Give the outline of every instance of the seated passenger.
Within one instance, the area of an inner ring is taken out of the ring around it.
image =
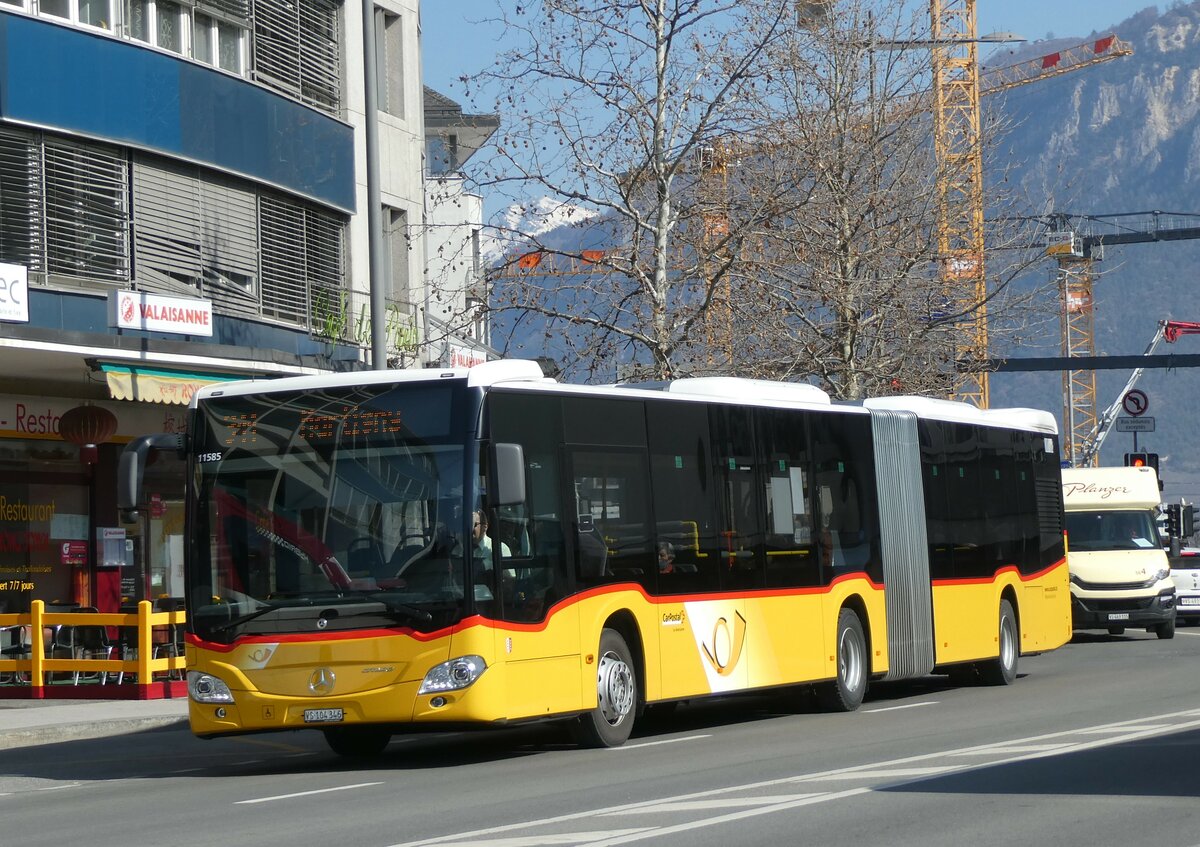
[[[658,569],[660,573],[673,573],[675,570],[675,553],[674,546],[669,542],[663,541],[658,543],[657,548]]]

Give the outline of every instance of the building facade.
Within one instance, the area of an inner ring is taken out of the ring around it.
[[[136,524],[122,524],[114,504],[116,466],[122,445],[139,434],[177,431],[192,392],[202,384],[237,378],[266,378],[372,367],[367,189],[366,74],[377,85],[380,180],[388,366],[421,367],[426,292],[423,104],[418,0],[381,0],[375,4],[375,67],[366,69],[361,4],[308,0],[0,0],[0,611],[22,611],[34,600],[114,610],[133,601],[178,593],[183,540],[182,463],[165,456],[147,470],[146,503]]]

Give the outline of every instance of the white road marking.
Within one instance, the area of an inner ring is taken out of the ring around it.
[[[620,747],[608,748],[610,752],[618,752],[624,750],[636,749],[680,742],[698,740],[711,737],[711,733],[701,735],[691,736],[679,738],[668,739],[657,741],[634,744],[627,744]]]
[[[898,710],[914,708],[924,706],[935,705],[939,701],[925,701],[914,703],[896,706],[862,710],[864,714],[869,714],[887,712]]]
[[[75,787],[79,787],[82,783],[74,782],[74,783],[52,786],[42,787],[33,790],[42,791],[52,791],[66,789]]]
[[[862,778],[866,779],[889,778],[905,778],[930,776],[961,769],[959,765],[947,766],[859,770],[828,776],[824,779],[837,779],[841,780]]]
[[[651,806],[617,812],[606,812],[604,816],[687,811],[705,811],[720,808],[731,808],[769,805],[820,796],[828,792],[785,795],[776,795],[740,798],[710,799],[691,801],[667,801]]]
[[[595,831],[534,835],[478,841],[447,842],[445,847],[480,847],[485,844],[489,847],[542,847],[542,845],[560,845],[564,844],[579,845],[606,843],[608,839],[645,831],[645,828],[601,831]]]
[[[1200,708],[1179,712],[1150,716],[1126,722],[1067,730],[954,750],[930,753],[809,774],[801,774],[758,782],[717,788],[685,795],[581,811],[533,821],[523,821],[411,842],[398,843],[391,847],[425,847],[430,844],[450,847],[534,847],[539,844],[559,844],[572,842],[538,840],[534,835],[510,839],[493,836],[597,816],[636,813],[648,808],[671,803],[702,801],[707,808],[714,808],[732,793],[760,791],[781,786],[858,776],[913,774],[882,786],[850,788],[844,791],[809,795],[791,795],[803,798],[763,805],[674,825],[649,828],[585,843],[590,847],[608,847],[820,803],[871,793],[881,788],[923,782],[951,771],[963,773],[1001,765],[1052,757],[1065,753],[1101,748],[1162,734],[1166,731],[1180,732],[1200,727]],[[988,753],[1001,755],[993,760],[946,767],[920,767],[919,763],[942,760],[949,756],[983,755]],[[1062,740],[1087,735],[1104,736],[1081,741]]]
[[[254,804],[294,798],[367,787],[384,784],[381,782],[364,783],[334,787],[260,798],[238,801],[234,804]]]
[[[987,747],[964,751],[954,752],[946,754],[953,757],[958,757],[1001,754],[1007,755],[1011,754],[1054,750],[1072,746],[1072,742],[1061,742],[1063,743],[1017,745],[1005,744],[992,747]]]
[[[1143,724],[1141,725],[1117,725],[1085,729],[1076,731],[1077,734],[1090,735],[1099,735],[1110,734],[1116,732],[1141,731],[1153,731],[1165,729],[1169,729],[1171,725],[1163,724]]]

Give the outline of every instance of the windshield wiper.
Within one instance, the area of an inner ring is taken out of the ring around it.
[[[210,628],[210,632],[215,633],[220,633],[241,625],[270,612],[281,608],[281,605],[271,604],[265,604],[265,605],[253,611],[235,618],[222,624]]]
[[[371,598],[377,599],[382,603],[389,612],[415,621],[427,623],[432,621],[433,617],[429,612],[404,604],[388,600],[384,598]]]

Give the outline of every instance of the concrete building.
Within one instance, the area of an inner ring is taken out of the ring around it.
[[[164,459],[147,470],[147,505],[137,525],[121,525],[113,500],[116,463],[123,444],[136,435],[180,429],[185,405],[198,385],[236,378],[261,378],[371,367],[366,108],[367,73],[378,85],[378,128],[388,366],[410,367],[433,363],[439,354],[422,354],[426,285],[423,103],[418,0],[376,0],[374,69],[365,68],[362,4],[311,0],[0,0],[0,612],[27,609],[32,598],[111,610],[134,600],[178,593],[183,544],[182,463]]]

